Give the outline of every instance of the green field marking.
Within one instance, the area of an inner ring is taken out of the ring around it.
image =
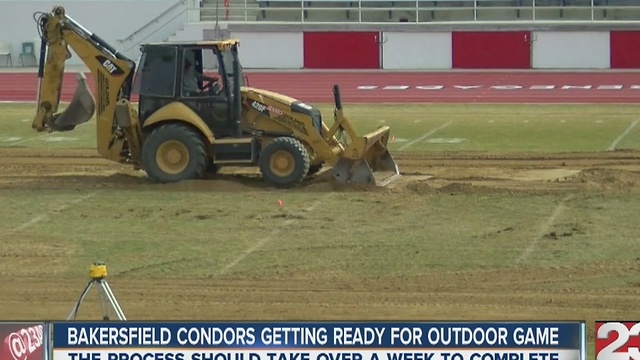
[[[359,129],[365,129],[363,119],[390,116],[399,108],[397,120],[384,122],[392,128],[393,135],[404,140],[411,141],[448,122],[452,123],[421,141],[412,144],[408,150],[415,151],[470,151],[513,152],[528,151],[547,152],[570,151],[605,151],[637,115],[638,106],[632,105],[499,105],[424,105],[394,106],[374,105],[368,109],[351,107],[344,110],[354,113],[353,119]],[[629,133],[617,147],[632,147],[638,140],[633,141],[633,133]],[[396,151],[405,145],[399,142],[390,144],[390,149]]]
[[[610,147],[614,144],[616,149],[636,149],[640,148],[640,113],[638,117],[630,119],[628,122],[628,126],[618,135],[622,138],[617,137],[611,141]]]
[[[76,190],[20,190],[16,187],[0,190],[2,205],[0,230],[5,234],[0,242],[0,273],[16,278],[46,276],[73,280],[85,275],[86,266],[96,260],[106,260],[113,275],[121,279],[218,279],[249,280],[259,278],[320,277],[328,273],[350,284],[350,296],[357,297],[357,288],[380,277],[393,275],[401,285],[404,276],[418,277],[459,271],[472,285],[476,273],[480,271],[545,268],[563,275],[548,281],[536,278],[513,286],[516,296],[529,297],[533,307],[524,309],[546,318],[545,307],[551,312],[564,307],[568,317],[592,320],[624,312],[628,317],[640,316],[632,298],[618,308],[606,308],[607,298],[638,287],[638,256],[632,247],[637,238],[635,214],[640,213],[640,193],[578,194],[564,202],[563,212],[549,220],[563,198],[557,195],[506,194],[500,193],[476,195],[413,190],[409,193],[348,192],[329,197],[324,192],[285,191],[244,188],[239,192],[209,187],[204,191],[190,191],[189,184],[181,187],[125,182],[122,187],[112,182],[100,190],[82,188],[88,181],[81,175],[55,175],[79,186]],[[606,151],[620,136],[616,149],[636,149],[640,147],[640,123],[624,133],[638,117],[640,107],[633,105],[429,105],[345,104],[344,111],[362,135],[382,125],[390,126],[397,141],[390,144],[392,152],[414,141],[405,151],[473,150],[478,151]],[[0,105],[0,147],[95,147],[95,119],[71,132],[47,134],[31,130],[34,105]],[[459,292],[464,302],[489,309],[497,298],[475,298],[463,288],[445,288],[437,291]],[[601,274],[580,275],[580,268],[596,268],[607,267]],[[321,105],[326,123],[331,124],[332,105]],[[504,319],[520,316],[516,307],[505,310]],[[431,291],[417,286],[410,290],[418,294]],[[593,343],[588,343],[589,359],[593,359]],[[381,296],[395,297],[393,287]],[[567,265],[577,269],[563,277]],[[78,140],[45,140],[62,136]],[[278,199],[284,200],[284,209],[277,206]],[[7,170],[7,177],[20,175]],[[438,128],[430,137],[423,136]],[[23,181],[44,181],[32,178]]]
[[[605,303],[607,291],[637,286],[637,253],[628,250],[635,239],[634,217],[640,210],[640,194],[578,196],[565,202],[566,209],[554,219],[546,234],[540,235],[540,230],[561,200],[558,196],[502,195],[440,195],[400,196],[369,193],[347,193],[329,197],[324,194],[292,191],[203,192],[169,191],[161,186],[144,186],[131,190],[113,189],[68,191],[40,191],[0,190],[3,239],[0,243],[0,252],[7,260],[0,263],[0,272],[18,279],[22,276],[52,276],[62,279],[79,279],[87,265],[98,259],[107,262],[116,283],[130,279],[161,279],[174,278],[189,280],[227,278],[239,281],[261,277],[276,278],[321,276],[328,273],[349,281],[352,288],[345,293],[345,299],[358,295],[352,291],[380,277],[396,276],[401,287],[403,276],[424,276],[427,283],[429,274],[465,272],[472,283],[474,271],[515,269],[521,266],[551,268],[561,272],[565,266],[597,267],[606,264],[626,270],[619,272],[604,271],[600,276],[583,278],[578,274],[548,281],[530,278],[512,290],[530,298],[530,302],[541,318],[545,318],[545,303],[555,312],[560,305],[567,308],[566,318],[586,319],[590,322],[620,309],[600,308],[585,300],[573,307],[571,298],[559,296],[569,288],[577,296],[604,297],[597,304]],[[474,298],[457,283],[449,290],[481,306],[501,298]],[[536,248],[523,263],[516,264],[516,258],[535,240]],[[494,315],[496,319],[512,319],[519,316],[516,309],[505,310],[504,316]],[[627,316],[640,316],[631,297]],[[219,271],[240,257],[240,261],[221,277]],[[474,315],[474,308],[464,309],[462,304],[459,316]],[[256,247],[266,236],[271,239],[245,256],[248,250]],[[380,294],[394,299],[394,288]],[[20,230],[12,230],[27,222],[34,222]],[[277,199],[284,200],[284,209],[277,206]],[[557,295],[559,303],[545,301]],[[302,211],[314,203],[318,204],[310,211]],[[138,289],[118,288],[122,291],[143,291]],[[415,288],[416,299],[423,290]],[[84,202],[76,200],[94,194]],[[553,232],[559,236],[544,236]]]
[[[35,113],[35,104],[0,104],[0,147],[55,148],[80,148],[95,147],[95,118],[84,124],[69,132],[57,132],[53,133],[43,132],[38,132],[30,127]],[[61,105],[60,110],[66,109],[66,105]]]
[[[344,111],[361,135],[374,130],[382,125],[390,126],[393,139],[388,147],[393,151],[467,151],[520,152],[524,151],[555,152],[606,151],[634,120],[639,120],[640,106],[599,104],[589,105],[518,105],[454,104],[439,105],[425,104],[346,104]],[[61,133],[38,133],[31,129],[31,120],[34,113],[33,104],[2,104],[0,108],[0,147],[13,146],[47,148],[83,148],[95,146],[95,119],[73,131]],[[640,147],[640,125],[634,127],[615,144],[617,149],[635,149]],[[332,123],[332,105],[319,105],[328,126]]]
[[[97,258],[102,259],[134,277],[212,277],[277,229],[277,235],[238,262],[226,274],[236,276],[276,275],[284,269],[301,274],[332,271],[339,271],[355,276],[417,274],[435,271],[502,269],[524,265],[538,267],[614,262],[631,263],[638,255],[629,251],[629,242],[635,238],[634,228],[619,225],[634,223],[633,215],[640,211],[639,195],[622,195],[609,198],[579,198],[566,202],[567,208],[540,237],[540,229],[557,205],[557,198],[550,196],[445,196],[429,195],[402,198],[404,202],[380,201],[377,194],[348,194],[323,198],[323,194],[268,192],[251,192],[252,201],[243,201],[247,194],[216,192],[209,197],[200,192],[138,191],[103,190],[82,202],[77,199],[91,195],[93,191],[63,192],[40,191],[36,193],[15,191],[1,193],[7,206],[2,207],[3,231],[21,234],[3,239],[0,250],[8,251],[16,246],[50,247],[71,249],[64,256],[70,264],[57,270],[61,276],[71,275],[71,270]],[[516,261],[533,240],[537,244],[524,263]],[[42,219],[20,230],[13,230],[38,217]],[[315,201],[319,201],[316,209],[302,211]],[[285,202],[284,210],[276,205],[280,197]],[[135,274],[133,267],[150,267]],[[599,288],[607,284],[593,283]],[[458,219],[453,227],[451,219]]]

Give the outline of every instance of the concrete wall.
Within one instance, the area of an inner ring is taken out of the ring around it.
[[[455,29],[435,26],[430,30],[403,27],[366,25],[356,26],[300,26],[296,24],[264,26],[236,24],[229,24],[225,29],[224,36],[239,38],[241,42],[240,50],[244,67],[248,69],[378,69],[403,70],[492,69],[640,69],[640,31],[633,29],[598,26],[547,26],[543,29],[524,25],[497,28],[479,24],[474,26],[462,25]],[[199,35],[211,31],[213,24],[188,24],[179,39],[185,40],[214,39],[209,35],[205,36]]]
[[[379,69],[402,70],[497,69],[640,69],[640,52],[636,44],[640,43],[640,31],[529,31],[525,30],[404,32],[400,31],[301,31],[271,30],[267,32],[232,31],[230,35],[241,39],[241,52],[245,68],[250,69]]]
[[[65,7],[68,15],[85,27],[105,40],[118,50],[125,50],[123,46],[129,47],[133,45],[123,44],[117,40],[125,38],[175,4],[177,0],[88,0],[80,1],[66,0],[54,1],[0,0],[0,23],[3,29],[0,33],[0,43],[10,43],[13,55],[12,59],[14,66],[17,66],[22,47],[21,43],[32,41],[38,37],[37,27],[32,15],[36,12],[49,12],[56,5],[61,5]],[[161,27],[150,38],[154,41],[167,38],[186,23],[186,15],[173,19],[171,24]],[[70,65],[79,65],[83,63],[75,56],[66,62]],[[137,52],[135,48],[130,52],[134,58]],[[5,60],[0,58],[0,64],[5,65],[1,62]]]
[[[517,24],[490,27],[486,24],[435,25],[431,27],[392,24],[377,26],[362,24],[339,25],[281,24],[266,26],[255,24],[229,24],[227,34],[241,40],[241,52],[244,66],[248,69],[382,69],[404,70],[423,69],[429,70],[466,69],[604,69],[614,68],[640,69],[640,31],[634,28],[617,28],[613,25],[567,23],[563,26]],[[22,42],[34,40],[38,35],[32,13],[50,11],[54,5],[64,5],[69,15],[121,51],[135,59],[138,55],[137,44],[150,41],[173,40],[202,40],[213,27],[213,23],[187,24],[187,13],[182,14],[179,10],[132,39],[121,41],[168,9],[174,6],[178,0],[66,0],[56,1],[0,0],[0,18],[4,31],[0,32],[0,42],[10,42],[12,49],[14,66],[17,65]],[[66,62],[72,66],[81,64],[76,56]]]
[[[386,69],[414,69],[418,68],[439,69],[448,69],[452,67],[451,49],[452,41],[450,32],[417,33],[397,32],[383,32],[383,39],[382,66]]]
[[[304,67],[304,52],[299,50],[304,48],[303,34],[296,32],[263,32],[259,33],[243,32],[231,32],[230,37],[240,39],[240,50],[242,58],[243,67],[248,68],[262,68],[277,69],[281,68],[292,69],[298,69]]]
[[[601,69],[605,69],[610,67],[610,34],[607,32],[598,32],[586,31],[584,32],[533,32],[532,61],[533,68],[548,69],[564,69],[579,68],[586,69],[590,68]]]

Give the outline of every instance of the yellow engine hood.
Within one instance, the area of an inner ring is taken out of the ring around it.
[[[242,92],[246,97],[257,100],[262,100],[266,98],[273,100],[286,105],[290,105],[294,103],[301,103],[298,99],[282,94],[267,90],[250,87],[242,87]]]

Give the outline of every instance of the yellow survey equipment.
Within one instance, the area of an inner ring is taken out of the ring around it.
[[[92,279],[96,280],[104,278],[106,278],[107,274],[107,269],[105,264],[101,262],[97,262],[90,266],[89,273],[89,277]]]
[[[107,268],[105,262],[96,262],[90,266],[89,271],[90,282],[88,282],[67,318],[67,320],[76,320],[79,310],[86,297],[94,285],[98,288],[102,311],[102,316],[103,320],[110,320],[109,306],[119,320],[127,320],[111,288],[106,279],[107,275]]]
[[[142,54],[138,65],[68,16],[62,6],[55,6],[51,12],[36,14],[42,40],[39,67],[38,107],[32,126],[38,131],[69,131],[97,116],[97,151],[104,158],[145,170],[149,178],[157,182],[171,182],[201,178],[208,172],[215,172],[222,166],[256,166],[267,182],[278,187],[292,186],[319,172],[324,166],[332,170],[332,179],[340,183],[385,185],[400,175],[397,165],[387,148],[390,128],[385,126],[361,137],[343,112],[339,87],[334,85],[334,124],[327,124],[317,108],[282,94],[247,86],[238,56],[239,41],[235,40],[148,43],[140,47]],[[71,102],[65,111],[58,112],[62,80],[66,60],[70,55],[69,47],[79,56],[89,69],[96,85],[95,98],[90,90],[82,73],[78,74],[78,86]],[[204,73],[207,60],[216,72],[214,77]],[[137,107],[132,101],[132,95],[138,95]]]

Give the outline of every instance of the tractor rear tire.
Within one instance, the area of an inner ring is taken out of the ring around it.
[[[208,167],[208,158],[206,150],[206,145],[200,134],[188,126],[172,123],[155,128],[146,138],[142,146],[142,164],[149,178],[153,181],[159,183],[169,183],[192,179],[202,179]]]
[[[306,148],[299,140],[289,137],[278,137],[271,141],[261,153],[259,164],[263,178],[269,183],[280,188],[288,188],[300,182],[307,176],[310,166],[310,157]]]

